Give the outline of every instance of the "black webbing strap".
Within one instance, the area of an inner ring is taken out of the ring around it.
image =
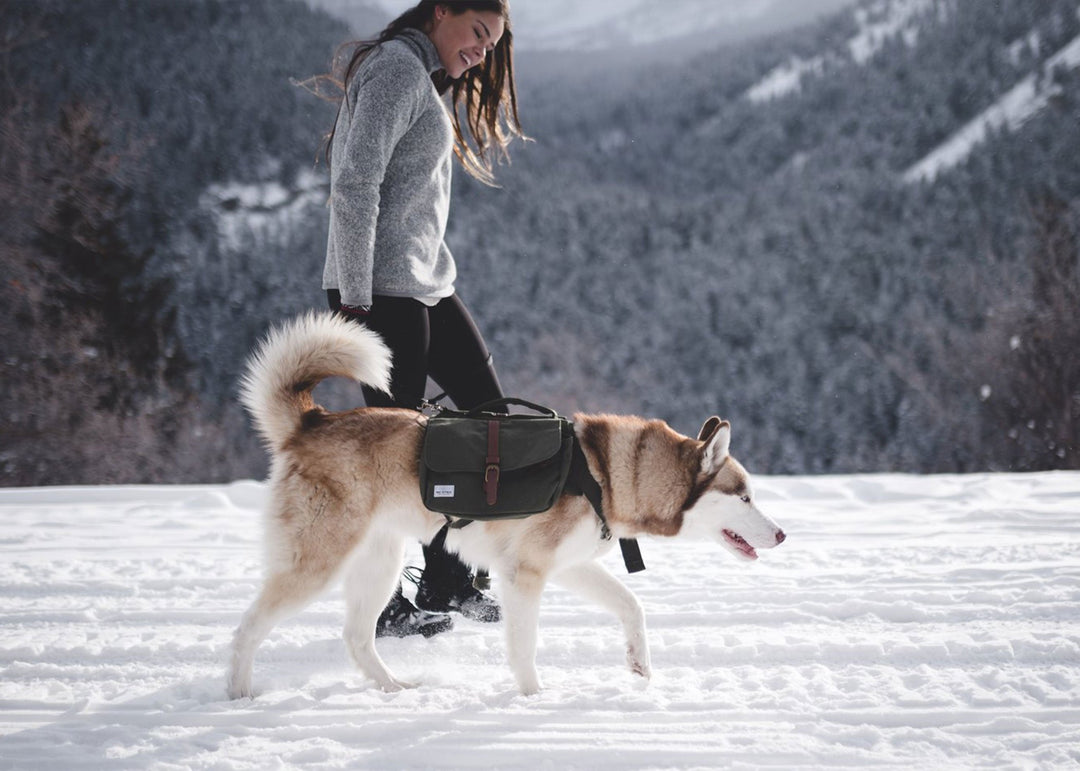
[[[624,562],[628,573],[634,573],[644,571],[646,568],[636,539],[623,539],[621,538],[619,542]]]
[[[587,460],[575,434],[573,445],[573,452],[570,469],[564,494],[583,494],[592,506],[602,524],[602,537],[608,541],[612,535],[603,511],[601,487],[589,470]],[[636,539],[628,539],[620,538],[619,543],[627,573],[634,573],[646,570]]]

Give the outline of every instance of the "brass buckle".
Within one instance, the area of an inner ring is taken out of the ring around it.
[[[486,494],[486,498],[488,506],[493,506],[497,502],[498,484],[500,473],[498,464],[487,464],[484,479],[484,490]],[[494,472],[494,476],[492,478],[492,472]]]

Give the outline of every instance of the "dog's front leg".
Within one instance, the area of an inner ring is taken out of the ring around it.
[[[626,636],[627,662],[633,672],[647,679],[651,676],[650,657],[646,635],[644,610],[635,595],[603,566],[599,563],[590,561],[567,569],[553,576],[553,581],[562,586],[614,613],[622,622]]]
[[[540,596],[544,585],[544,576],[526,568],[518,568],[503,592],[503,606],[506,618],[508,660],[519,688],[524,695],[532,695],[538,692],[541,686],[535,664]]]

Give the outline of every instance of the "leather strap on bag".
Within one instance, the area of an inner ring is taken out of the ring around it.
[[[493,506],[497,503],[498,485],[500,473],[499,440],[499,420],[489,420],[487,428],[488,447],[485,466],[484,487],[486,494],[486,501],[489,506]]]

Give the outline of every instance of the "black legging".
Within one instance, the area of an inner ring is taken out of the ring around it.
[[[368,407],[418,407],[425,396],[426,384],[429,376],[445,391],[458,409],[467,409],[504,396],[484,341],[464,304],[455,294],[430,307],[416,299],[375,295],[369,317],[353,317],[380,335],[392,352],[391,395],[366,387],[362,389]],[[436,591],[454,595],[469,585],[469,572],[467,566],[442,548],[441,542],[424,547],[425,566],[423,580]],[[330,309],[341,311],[340,291],[331,288],[327,292]]]
[[[415,299],[375,295],[369,316],[362,320],[368,328],[378,333],[392,351],[391,395],[368,388],[363,389],[366,405],[374,407],[418,407],[424,398],[428,376],[445,391],[456,407],[466,409],[503,397],[503,393],[483,339],[465,306],[455,293],[431,307]],[[331,288],[327,291],[330,308],[339,312],[341,305],[339,291]]]

